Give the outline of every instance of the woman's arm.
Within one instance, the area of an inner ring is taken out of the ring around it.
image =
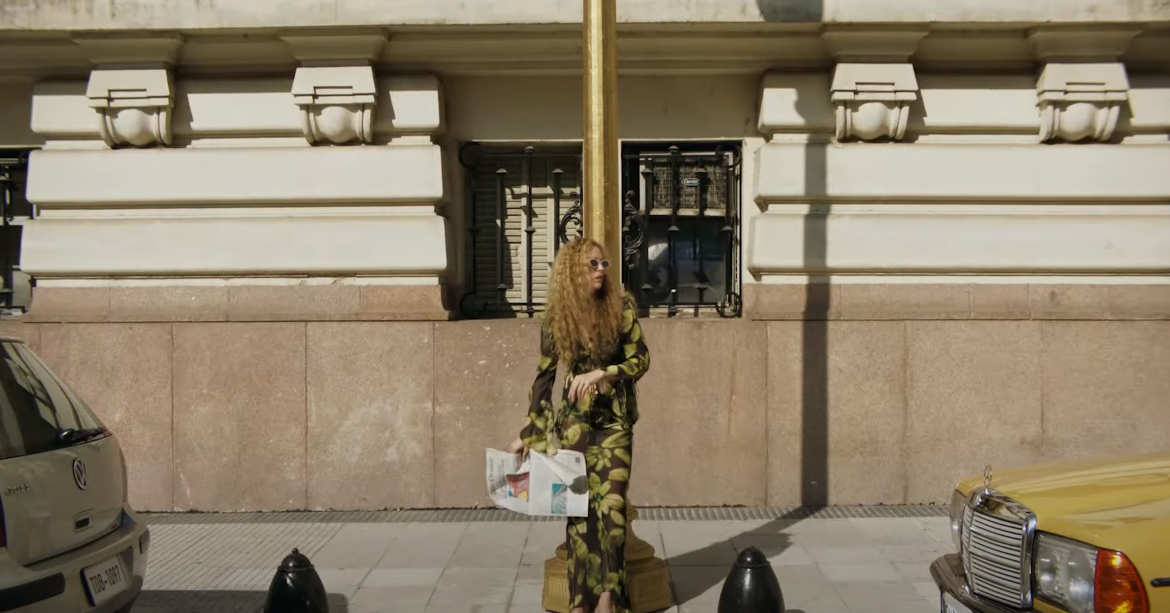
[[[549,445],[548,434],[553,417],[552,393],[555,382],[558,361],[550,329],[547,323],[542,323],[541,330],[540,353],[536,376],[529,394],[529,409],[526,423],[520,433],[520,437],[526,448],[542,453],[547,453]]]
[[[636,308],[631,298],[627,295],[625,299],[619,341],[625,358],[623,362],[608,366],[604,371],[610,380],[618,381],[627,379],[637,381],[648,371],[650,364],[649,350],[644,338],[637,316]]]

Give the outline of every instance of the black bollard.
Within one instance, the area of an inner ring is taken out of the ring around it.
[[[310,560],[296,549],[281,562],[270,585],[262,613],[328,613],[329,606],[327,593],[321,580]]]
[[[757,547],[750,547],[741,551],[724,583],[718,605],[718,613],[784,613],[785,607],[780,584],[766,556]]]

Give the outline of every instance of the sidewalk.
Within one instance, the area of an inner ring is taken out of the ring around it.
[[[564,538],[562,522],[525,522],[496,511],[430,513],[448,518],[430,522],[404,521],[403,514],[302,513],[293,515],[177,515],[147,516],[153,534],[146,589],[134,613],[257,613],[279,561],[296,546],[313,560],[332,598],[331,613],[540,613],[543,563]],[[633,528],[670,565],[676,604],[671,613],[714,613],[722,584],[739,548],[756,545],[768,555],[778,575],[790,613],[938,613],[938,594],[927,572],[930,561],[951,549],[947,520],[938,509],[910,509],[849,510],[855,517],[844,519],[737,519],[733,509],[721,514],[732,519],[685,520],[686,511],[645,510]],[[919,515],[886,518],[878,515]]]

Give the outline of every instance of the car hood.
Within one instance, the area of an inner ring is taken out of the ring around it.
[[[1038,530],[1055,533],[1100,547],[1137,553],[1150,546],[1170,542],[1170,451],[1102,460],[1061,463],[993,472],[991,487],[1023,503],[1036,514]],[[983,486],[983,477],[974,477],[959,484],[960,489],[968,493]]]

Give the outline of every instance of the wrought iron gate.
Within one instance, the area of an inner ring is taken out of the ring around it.
[[[624,184],[622,266],[616,270],[645,313],[672,316],[710,312],[726,318],[740,315],[739,242],[740,163],[738,143],[676,145],[627,145],[623,147],[622,174]],[[468,143],[459,154],[467,176],[465,218],[467,222],[466,285],[459,309],[468,317],[533,315],[545,305],[551,263],[560,246],[582,234],[581,163],[580,147],[505,147]]]

